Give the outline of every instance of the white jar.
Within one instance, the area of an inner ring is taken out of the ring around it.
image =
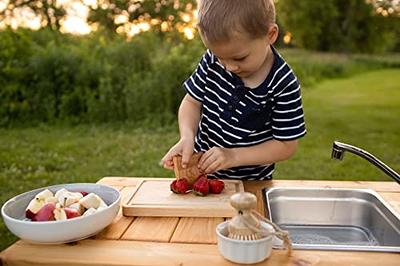
[[[227,237],[228,233],[228,228],[229,221],[223,222],[216,226],[216,231],[219,251],[223,257],[230,261],[237,263],[248,264],[257,263],[263,261],[271,255],[272,248],[275,236],[271,235],[257,240],[240,240],[234,239]],[[273,226],[261,221],[260,223],[263,228],[270,232],[274,232]]]

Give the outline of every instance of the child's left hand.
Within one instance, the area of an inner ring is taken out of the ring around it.
[[[226,169],[232,167],[233,163],[233,150],[226,148],[216,147],[214,147],[204,153],[200,159],[198,165],[200,170],[207,174],[215,172],[222,169]]]

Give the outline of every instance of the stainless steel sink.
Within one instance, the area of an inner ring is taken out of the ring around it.
[[[293,243],[293,249],[344,250],[367,251],[400,252],[400,217],[375,191],[366,189],[342,189],[320,188],[273,188],[264,190],[265,205],[271,221],[277,224],[283,229],[288,231]]]

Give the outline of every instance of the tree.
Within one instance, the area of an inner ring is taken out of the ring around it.
[[[400,16],[399,18],[395,12],[386,16],[381,15],[377,11],[377,7],[371,0],[369,4],[364,0],[339,0],[323,1],[303,0],[299,1],[295,0],[281,0],[277,3],[278,15],[282,24],[292,33],[294,45],[302,48],[326,51],[357,52],[380,52],[392,49],[396,44],[398,36],[396,36],[395,31],[396,27],[398,28]]]
[[[61,25],[60,26],[60,21],[65,17],[66,13],[65,7],[63,5],[59,5],[56,0],[48,0],[44,1],[40,0],[9,0],[5,8],[0,13],[0,21],[2,21],[9,25],[12,24],[13,19],[17,20],[21,16],[21,12],[30,13],[35,16],[39,17],[41,26],[47,27],[53,30],[59,30]]]
[[[90,13],[88,19],[89,23],[97,23],[102,27],[113,32],[118,31],[118,28],[130,28],[132,24],[144,22],[150,24],[153,31],[164,31],[172,29],[185,22],[181,15],[185,13],[189,14],[192,11],[195,5],[196,0],[99,0],[97,6],[91,6]]]

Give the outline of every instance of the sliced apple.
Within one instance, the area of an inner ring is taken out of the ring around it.
[[[32,221],[50,221],[55,219],[54,215],[54,211],[56,208],[56,207],[55,203],[51,202],[44,204],[42,208],[32,217]]]
[[[84,212],[82,216],[87,216],[95,213],[96,211],[96,209],[94,208],[90,208]]]
[[[30,201],[26,209],[25,216],[30,219],[32,219],[45,204],[50,201],[55,202],[53,198],[53,193],[48,189],[46,189],[35,195],[35,198]],[[53,199],[49,201],[48,202],[49,199]]]
[[[69,206],[75,203],[79,202],[80,199],[84,197],[82,195],[81,193],[77,193],[71,192],[67,194],[67,197],[65,201],[65,206]]]
[[[48,189],[45,189],[45,190],[37,194],[35,197],[36,198],[40,200],[46,200],[48,198],[53,197],[53,193]]]
[[[63,189],[59,189],[58,192],[57,190],[54,196],[57,198],[58,198],[65,193],[69,191],[64,188],[61,188]]]
[[[55,193],[55,196],[58,200],[59,204],[60,203],[63,207],[66,200],[66,193],[68,193],[68,191],[64,188],[63,188],[59,190]]]
[[[27,207],[25,212],[25,216],[30,219],[34,219],[33,218],[38,212],[45,204],[45,202],[44,201],[39,199],[35,197],[35,198],[31,200]]]
[[[68,208],[77,210],[78,211],[80,215],[84,212],[85,208],[78,202],[75,203],[70,205],[69,204]]]
[[[78,201],[80,202],[79,203],[83,205],[86,209],[94,208],[95,209],[99,208],[101,206],[105,205],[104,201],[97,195],[93,193],[90,193]]]
[[[52,196],[53,197],[49,197],[44,200],[44,203],[50,203],[48,202],[58,203],[58,199],[56,197]]]
[[[81,193],[79,192],[71,192],[63,188],[56,192],[55,196],[57,197],[59,203],[63,206],[68,206],[77,202],[83,197]]]
[[[66,220],[67,218],[66,212],[65,211],[63,207],[58,203],[57,205],[56,203],[56,207],[53,212],[55,220],[58,221]]]
[[[76,209],[71,208],[67,207],[64,208],[64,209],[67,219],[70,219],[81,216],[81,213]]]

